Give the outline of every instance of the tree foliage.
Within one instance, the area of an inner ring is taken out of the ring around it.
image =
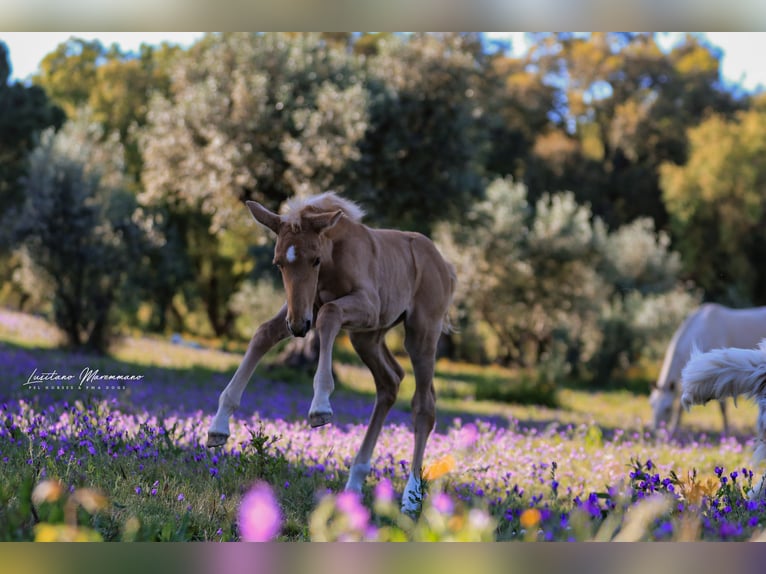
[[[358,71],[348,54],[327,46],[313,35],[257,34],[225,34],[209,37],[191,48],[174,69],[171,96],[154,98],[149,111],[150,124],[143,139],[145,200],[150,203],[167,200],[187,205],[211,217],[213,230],[221,229],[239,215],[238,208],[242,199],[257,199],[274,208],[296,193],[306,193],[324,187],[355,153],[355,143],[365,128],[365,98],[357,83]]]
[[[616,370],[645,356],[649,339],[666,339],[695,301],[678,281],[679,255],[670,251],[667,234],[656,233],[650,220],[641,220],[611,232],[568,192],[546,195],[530,205],[525,185],[498,178],[487,189],[486,200],[476,205],[469,214],[467,224],[441,226],[438,236],[440,245],[457,266],[461,285],[456,297],[464,324],[482,322],[494,335],[497,359],[507,362],[531,366],[550,361],[566,362],[575,369],[590,365],[592,378],[602,385],[609,381]],[[654,307],[672,302],[664,316],[657,316]]]
[[[215,335],[232,333],[235,316],[229,300],[254,267],[247,259],[249,243],[265,243],[266,234],[253,225],[242,204],[243,199],[256,199],[276,209],[287,197],[324,190],[357,153],[356,142],[366,127],[366,95],[358,81],[359,70],[348,53],[327,45],[316,35],[257,34],[228,34],[207,37],[176,62],[168,98],[158,94],[150,104],[147,127],[140,140],[144,160],[142,204],[167,209],[170,224],[176,230],[193,271],[194,291],[202,303]]]
[[[535,66],[546,84],[555,88],[553,108],[549,111],[554,122],[550,129],[540,132],[531,154],[526,182],[532,190],[572,189],[579,202],[586,202],[612,228],[642,216],[652,217],[659,229],[667,226],[667,216],[659,185],[659,165],[664,161],[683,162],[687,153],[686,129],[695,126],[714,110],[722,114],[731,114],[742,105],[719,82],[720,55],[696,37],[689,35],[668,53],[661,51],[654,34],[539,34],[528,58],[529,64]]]
[[[115,138],[104,138],[100,128],[86,116],[66,124],[57,134],[50,130],[44,132],[40,145],[31,153],[29,174],[24,184],[25,201],[14,222],[14,233],[35,280],[50,285],[54,319],[65,334],[69,344],[76,347],[84,346],[102,352],[108,344],[111,324],[109,315],[114,305],[125,303],[125,294],[122,290],[128,271],[140,252],[141,230],[135,220],[135,198],[124,190],[124,168],[120,144]]]
[[[105,134],[118,133],[125,151],[126,165],[133,189],[137,188],[141,177],[142,163],[137,140],[138,131],[145,125],[150,101],[154,94],[167,95],[170,87],[170,72],[174,59],[181,51],[179,47],[165,44],[156,47],[142,44],[137,54],[122,52],[116,44],[106,49],[100,42],[73,37],[61,44],[41,62],[40,70],[34,77],[34,84],[46,90],[53,100],[65,110],[68,117],[74,117],[80,108],[87,106],[92,112],[93,119],[103,126]]]
[[[136,54],[74,37],[46,56],[32,86],[8,85],[8,54],[0,43],[0,206],[19,246],[8,272],[35,309],[51,300],[62,310],[64,297],[81,302],[47,270],[79,252],[82,284],[111,286],[108,298],[95,286],[88,296],[121,321],[157,330],[190,330],[199,335],[243,336],[256,325],[244,317],[250,304],[261,317],[280,296],[270,273],[271,237],[251,221],[242,200],[255,199],[276,210],[289,197],[334,189],[363,204],[368,223],[434,233],[460,268],[458,353],[476,359],[577,368],[601,382],[659,354],[670,333],[699,298],[740,305],[766,302],[766,276],[754,263],[766,256],[763,195],[764,96],[749,97],[720,85],[720,53],[692,34],[667,51],[654,33],[531,34],[532,50],[520,57],[484,49],[480,34],[210,33],[190,48],[142,46]],[[32,221],[42,221],[60,236],[82,237],[83,248],[34,237]],[[40,205],[50,204],[56,196],[84,223],[56,219]],[[63,123],[63,108],[70,120],[61,138],[52,133],[28,159],[41,129]],[[71,339],[87,340],[97,319],[90,318]],[[106,237],[132,237],[137,233],[142,242],[124,241],[120,249]],[[80,112],[84,105],[99,128],[85,127]],[[28,167],[35,169],[22,188],[17,183]],[[98,282],[92,265],[107,269]],[[127,175],[113,185],[110,173]],[[7,284],[0,295],[8,303]]]
[[[662,166],[662,183],[665,201],[673,218],[673,224],[688,275],[705,290],[707,298],[737,305],[766,304],[766,273],[761,265],[753,264],[766,256],[766,112],[755,110],[739,113],[732,121],[716,114],[689,132],[690,150],[688,161],[682,165],[667,163]]]
[[[482,123],[482,109],[479,103],[481,64],[474,38],[469,35],[431,35],[421,34],[405,40],[396,36],[378,41],[376,53],[366,61],[365,69],[369,103],[369,125],[359,144],[359,156],[352,161],[345,175],[353,182],[347,185],[348,194],[366,207],[374,223],[429,233],[432,224],[438,221],[458,218],[483,192],[484,157],[488,149],[488,135]]]
[[[26,86],[18,82],[9,83],[11,69],[8,50],[5,44],[0,41],[0,213],[6,213],[13,207],[18,206],[22,199],[21,188],[18,181],[26,172],[26,155],[36,146],[38,134],[47,127],[59,128],[64,120],[63,111],[51,102],[43,90],[35,86]]]

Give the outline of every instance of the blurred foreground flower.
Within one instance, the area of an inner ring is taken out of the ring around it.
[[[336,495],[328,495],[323,498],[309,519],[309,528],[312,541],[323,541],[327,542],[338,541],[352,541],[375,540],[378,533],[376,528],[370,524],[370,511],[363,505],[360,493],[346,491]],[[389,506],[384,501],[380,501],[381,508]]]
[[[32,502],[39,507],[37,511],[40,515],[42,521],[34,526],[34,540],[38,542],[98,542],[103,540],[98,532],[90,528],[78,526],[77,521],[77,507],[81,507],[89,514],[93,515],[107,507],[107,498],[93,489],[85,488],[76,489],[71,495],[67,495],[64,485],[59,480],[44,480],[35,486],[31,495]],[[63,518],[65,524],[58,523]]]
[[[99,511],[105,509],[107,505],[107,498],[100,493],[94,490],[85,488],[75,490],[70,498],[70,502],[81,505],[89,514],[94,514]]]
[[[520,517],[520,523],[523,528],[527,529],[532,528],[540,522],[541,518],[541,513],[538,509],[534,508],[529,508],[522,513]]]
[[[426,468],[423,474],[423,478],[430,481],[436,480],[453,470],[456,464],[456,460],[452,454],[448,454]]]
[[[55,524],[41,523],[34,526],[35,537],[33,541],[38,542],[99,542],[103,541],[101,535],[97,532],[89,528],[83,527],[73,526],[66,524]]]
[[[282,519],[281,512],[271,487],[267,483],[259,482],[246,493],[241,502],[238,513],[238,520],[240,536],[243,541],[256,542],[264,542],[274,539],[280,531]]]
[[[56,502],[61,496],[64,491],[63,485],[58,480],[44,480],[35,486],[31,496],[32,502],[37,505],[47,502],[49,503]]]

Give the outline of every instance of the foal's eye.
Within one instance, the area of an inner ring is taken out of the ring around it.
[[[320,258],[317,257],[313,262],[313,266],[315,267],[319,266],[320,262]]]

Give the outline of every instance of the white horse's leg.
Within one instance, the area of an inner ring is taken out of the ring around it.
[[[351,468],[345,490],[360,492],[370,469],[370,461],[378,438],[386,417],[394,403],[398,392],[399,385],[404,376],[404,372],[402,368],[391,354],[384,342],[385,331],[372,332],[352,333],[350,337],[355,350],[373,374],[376,387],[376,402],[362,444]]]
[[[230,417],[241,402],[241,397],[257,364],[264,354],[278,342],[286,338],[289,334],[286,323],[286,305],[271,319],[259,327],[250,342],[242,362],[239,366],[231,380],[219,396],[218,409],[208,430],[207,447],[223,446],[230,435],[229,422]]]
[[[719,401],[719,404],[721,411],[723,422],[723,436],[729,436],[729,429],[727,413],[727,408],[726,403],[724,399]]]
[[[683,409],[680,400],[675,400],[673,404],[672,410],[672,414],[671,419],[668,426],[668,438],[675,438],[679,428],[682,416]]]

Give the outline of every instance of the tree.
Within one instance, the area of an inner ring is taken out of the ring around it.
[[[499,343],[499,358],[505,363],[534,364],[551,348],[555,332],[575,334],[583,329],[587,315],[596,313],[608,291],[595,270],[598,255],[599,235],[606,233],[601,225],[591,223],[589,210],[575,203],[572,194],[559,194],[542,197],[534,206],[527,203],[525,185],[498,178],[487,188],[485,201],[476,204],[469,215],[469,224],[447,227],[449,234],[456,238],[454,246],[467,245],[468,256],[449,257],[470,265],[469,269],[458,269],[458,275],[466,290],[458,293],[458,301],[465,297],[464,302],[476,319],[484,322],[492,329]]]
[[[758,110],[738,113],[732,121],[716,114],[689,132],[690,149],[688,161],[681,165],[666,163],[661,166],[661,182],[665,200],[672,217],[673,229],[684,259],[686,273],[705,290],[705,299],[740,306],[766,304],[766,271],[754,262],[761,261],[766,253],[766,131],[766,113]]]
[[[544,78],[531,67],[527,57],[514,58],[496,52],[487,62],[483,76],[483,87],[479,95],[483,111],[483,119],[491,143],[485,167],[489,173],[501,176],[511,176],[518,181],[523,181],[527,174],[531,154],[538,136],[549,131],[554,126],[549,112],[554,108],[555,88],[545,83]]]
[[[141,159],[136,138],[138,129],[145,124],[150,100],[153,94],[167,95],[170,87],[170,69],[175,58],[181,51],[180,47],[164,44],[156,47],[142,44],[137,54],[122,52],[116,44],[106,48],[98,42],[73,37],[61,44],[42,60],[39,72],[33,78],[35,84],[47,90],[55,102],[64,108],[70,118],[82,107],[87,105],[92,111],[92,118],[102,125],[104,134],[118,133],[126,155],[126,169],[132,181],[130,186],[137,190],[142,168]]]
[[[98,40],[89,41],[73,37],[65,42],[60,43],[54,51],[46,55],[41,62],[39,72],[33,76],[33,83],[43,88],[52,100],[63,109],[69,118],[75,117],[79,109],[87,105],[91,94],[97,82],[99,65],[105,62],[108,52]]]
[[[251,245],[264,245],[270,238],[253,224],[243,207],[244,199],[255,199],[275,209],[289,197],[325,189],[335,182],[335,177],[357,153],[356,143],[366,128],[366,95],[359,82],[360,71],[351,55],[332,46],[316,35],[254,34],[226,34],[205,36],[175,63],[168,97],[158,94],[150,104],[147,127],[141,135],[141,149],[144,162],[142,205],[166,208],[192,265],[195,289],[215,335],[231,334],[235,317],[229,298],[254,271],[248,252]]]
[[[572,189],[579,202],[589,202],[595,212],[613,229],[640,216],[650,216],[659,228],[666,228],[668,219],[659,185],[659,165],[666,160],[682,164],[687,152],[686,129],[697,124],[714,111],[728,116],[747,102],[737,101],[719,82],[720,54],[695,36],[688,36],[668,53],[661,51],[653,34],[594,34],[539,34],[528,61],[556,92],[551,113],[557,126],[555,140],[550,132],[542,134],[530,162],[529,176],[524,180],[535,193],[553,189]]]
[[[140,252],[141,231],[137,223],[135,198],[124,190],[125,185],[122,149],[116,138],[104,138],[99,127],[86,114],[69,122],[57,134],[49,129],[44,133],[40,145],[31,153],[29,172],[24,184],[25,202],[13,222],[15,239],[24,251],[38,283],[42,283],[50,287],[55,322],[65,333],[69,345],[102,352],[108,344],[110,332],[110,313],[115,302],[119,300],[128,273]]]
[[[370,99],[368,128],[359,143],[359,158],[353,158],[340,181],[345,182],[348,195],[361,203],[368,210],[372,224],[429,232],[436,221],[459,218],[483,192],[483,166],[488,146],[487,132],[481,120],[482,110],[478,102],[482,67],[475,36],[418,34],[408,38],[394,37],[382,38],[376,43],[377,53],[366,60],[366,81]]]
[[[191,48],[175,68],[170,98],[156,97],[149,111],[150,127],[143,140],[143,153],[147,163],[144,173],[147,200],[164,195],[193,207],[212,217],[212,229],[226,227],[241,200],[254,198],[275,209],[287,198],[328,184],[345,160],[356,155],[355,143],[364,131],[366,101],[357,84],[359,70],[347,54],[329,47],[313,35],[290,36],[282,34],[225,34],[221,36],[208,36]],[[299,149],[305,142],[306,150]]]
[[[49,100],[44,90],[36,86],[26,86],[18,82],[8,83],[11,70],[8,51],[6,45],[0,41],[0,213],[6,213],[13,207],[18,206],[23,198],[19,181],[26,171],[26,155],[36,146],[38,134],[47,127],[59,128],[65,119],[63,111]]]
[[[697,301],[679,281],[680,260],[678,254],[670,251],[668,234],[655,231],[650,219],[638,220],[609,233],[601,220],[593,217],[588,207],[577,204],[571,192],[545,194],[533,204],[528,202],[525,185],[498,178],[487,188],[485,200],[469,211],[467,223],[442,225],[436,235],[440,246],[457,268],[459,280],[456,295],[461,327],[468,327],[467,334],[457,345],[476,345],[470,338],[480,336],[485,325],[494,335],[486,338],[485,346],[495,348],[487,354],[502,362],[525,366],[566,365],[581,377],[588,377],[601,386],[608,384],[622,369],[658,351],[650,342],[668,336]]]

